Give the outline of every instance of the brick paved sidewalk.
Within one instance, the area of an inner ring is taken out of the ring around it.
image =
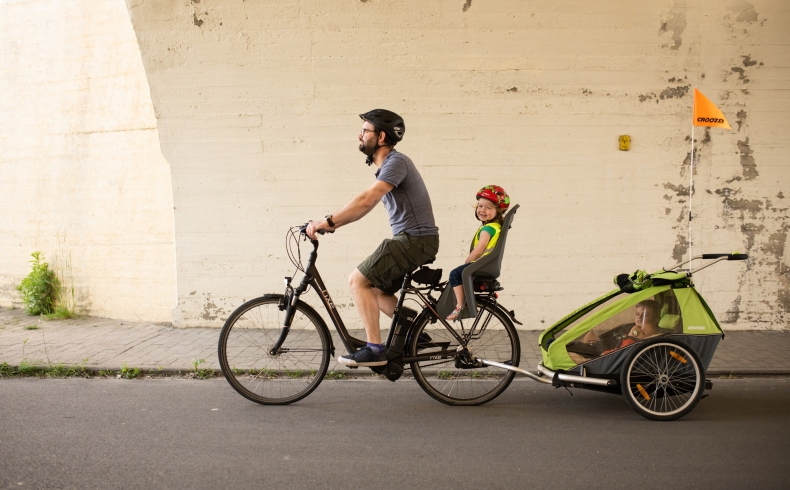
[[[130,322],[89,317],[66,320],[49,321],[25,315],[23,311],[0,309],[0,363],[18,366],[23,359],[42,364],[80,365],[85,359],[85,367],[95,370],[118,370],[123,364],[145,370],[162,370],[169,373],[192,370],[194,360],[204,360],[200,368],[220,369],[217,354],[218,328],[180,328],[151,323]],[[726,332],[725,339],[720,343],[709,370],[709,375],[748,374],[790,374],[790,331],[737,332]],[[540,359],[540,351],[537,345],[538,331],[520,331],[522,354],[521,367],[533,371]],[[340,371],[347,369],[333,359],[328,370]],[[333,332],[338,355],[342,354],[342,344]],[[38,328],[28,330],[29,325]]]

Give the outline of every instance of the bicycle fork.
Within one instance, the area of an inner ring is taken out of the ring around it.
[[[278,355],[282,346],[286,339],[295,315],[296,309],[296,304],[301,294],[305,291],[312,278],[305,274],[299,286],[295,289],[291,286],[292,277],[284,277],[286,289],[278,309],[286,311],[285,315],[280,333],[276,341],[269,349],[269,354],[273,356]]]

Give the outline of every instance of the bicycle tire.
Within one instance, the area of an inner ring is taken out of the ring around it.
[[[697,353],[689,346],[677,340],[662,338],[648,340],[634,347],[621,372],[620,380],[622,392],[628,404],[639,414],[648,419],[659,421],[676,420],[688,414],[700,400],[705,388],[705,375],[704,368]]]
[[[326,326],[316,312],[307,304],[297,300],[296,309],[290,330],[278,354],[272,356],[268,351],[279,337],[286,311],[279,308],[284,295],[271,294],[248,301],[235,310],[227,320],[220,334],[218,352],[221,369],[229,384],[240,394],[251,401],[266,405],[283,405],[299,401],[314,391],[323,379],[329,364],[331,341]]]
[[[499,396],[509,385],[517,373],[489,367],[471,368],[458,366],[455,359],[411,362],[411,369],[414,377],[422,389],[429,395],[440,402],[454,406],[480,405],[488,402]],[[479,305],[481,322],[488,321],[478,338],[470,339],[466,332],[467,347],[475,357],[518,366],[520,355],[520,344],[517,332],[508,314],[495,304],[480,301]],[[417,319],[413,328],[409,348],[410,355],[429,354],[432,350],[457,349],[460,344],[440,322],[432,322],[434,315],[426,310]],[[451,323],[451,327],[463,337],[467,327],[471,327],[474,319]],[[431,340],[427,342],[424,334],[430,336]]]

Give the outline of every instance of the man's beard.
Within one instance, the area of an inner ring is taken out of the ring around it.
[[[359,151],[369,157],[373,155],[377,148],[375,143],[372,143],[360,142],[359,147],[358,146]]]

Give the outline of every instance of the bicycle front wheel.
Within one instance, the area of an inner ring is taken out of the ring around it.
[[[515,376],[515,372],[489,367],[474,367],[466,359],[456,358],[412,362],[411,367],[414,377],[423,390],[436,400],[449,405],[480,405],[492,400],[506,389]],[[451,323],[452,328],[462,338],[471,358],[484,359],[517,366],[520,358],[520,344],[516,330],[507,314],[492,304],[480,302],[477,326],[474,318]],[[432,322],[432,314],[421,316],[413,330],[409,351],[413,356],[458,349],[461,345],[440,321]]]
[[[296,304],[296,311],[291,326],[281,347],[273,355],[270,351],[281,335],[283,322],[286,312],[281,305],[283,295],[267,295],[252,300],[239,307],[227,320],[220,335],[218,353],[222,372],[232,387],[245,398],[261,404],[278,405],[293,403],[309,395],[322,381],[329,363],[329,335],[323,322],[314,310],[300,300]]]

